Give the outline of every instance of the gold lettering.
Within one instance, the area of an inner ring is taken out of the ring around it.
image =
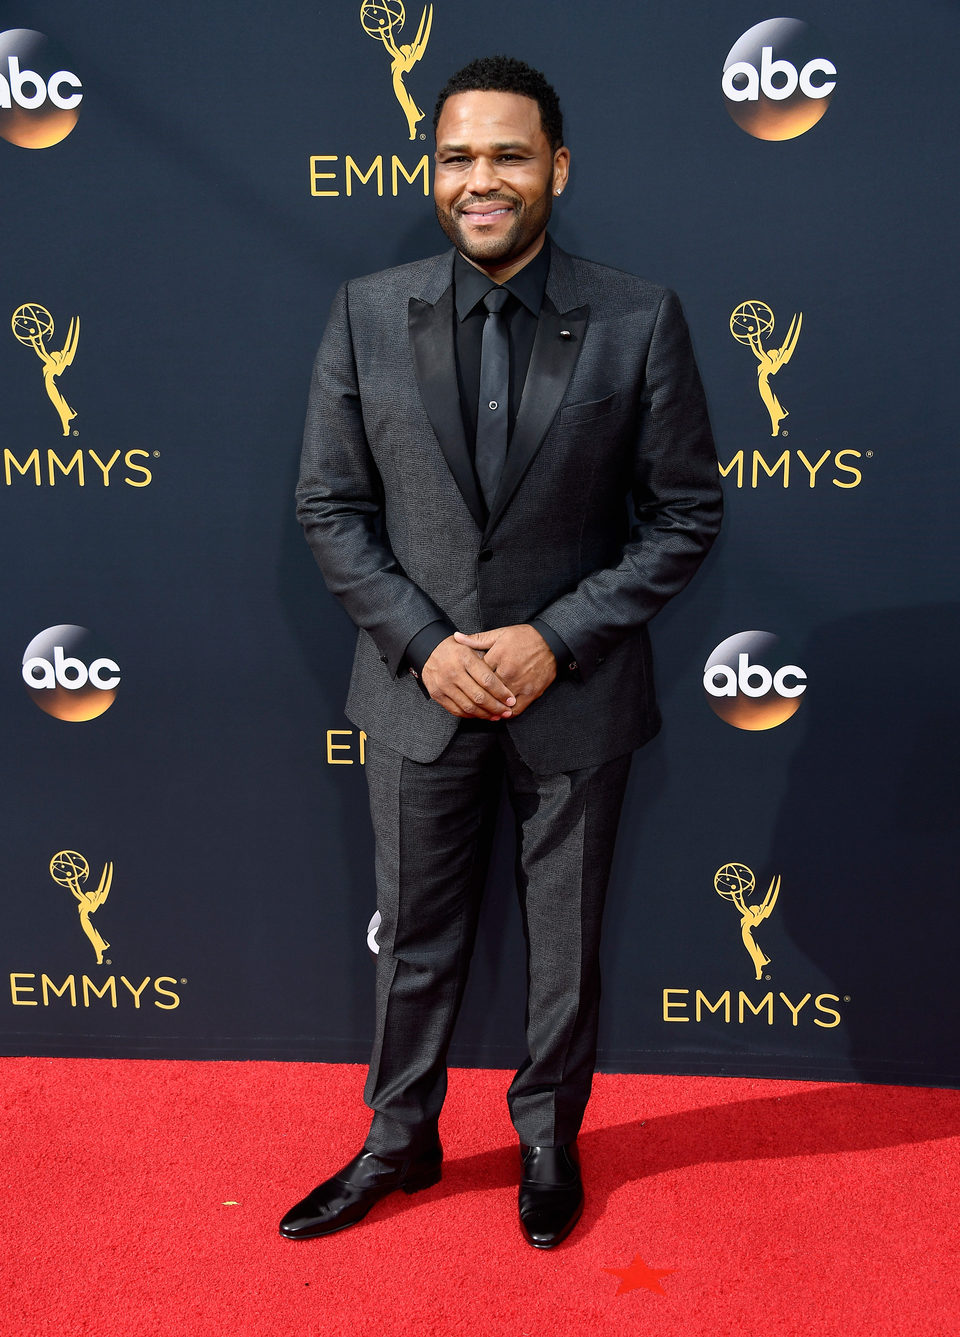
[[[735,465],[737,470],[736,477],[736,486],[741,489],[743,485],[744,457],[744,453],[741,449],[732,458],[726,467],[719,463],[719,470],[721,477],[727,477]]]
[[[801,1010],[811,998],[810,993],[805,994],[803,998],[798,1005],[794,1006],[787,996],[782,992],[778,995],[784,1002],[790,1011],[792,1016],[792,1024],[795,1028],[798,1024],[798,1015]]]
[[[337,735],[352,737],[353,730],[345,729],[327,730],[326,738],[327,742],[327,764],[354,764],[352,758],[340,758],[332,756],[335,750],[349,750],[351,743],[333,743],[333,737]]]
[[[361,730],[359,734],[359,760],[361,766],[365,764],[365,744],[367,739],[367,735],[365,731]]]
[[[13,1005],[28,1006],[37,1006],[37,1001],[18,997],[22,993],[35,993],[34,985],[18,984],[19,980],[35,980],[35,973],[12,972],[9,977],[10,981],[11,999]]]
[[[85,974],[82,978],[83,990],[83,1007],[89,1007],[89,998],[91,993],[101,999],[109,991],[111,999],[111,1006],[115,1009],[117,1005],[117,1000],[115,979],[112,975],[108,977],[102,988],[98,990],[95,984]]]
[[[815,1017],[814,1024],[827,1029],[836,1027],[841,1021],[841,1015],[837,1009],[824,1005],[826,1000],[839,1003],[839,997],[832,994],[820,994],[814,1002],[818,1010],[835,1019],[831,1021],[822,1021]]]
[[[355,173],[363,185],[367,184],[375,170],[377,175],[377,195],[383,197],[383,160],[382,155],[377,155],[365,175],[351,156],[347,154],[345,160],[346,168],[346,192],[347,196],[352,196],[352,188],[351,173]]]
[[[836,478],[832,480],[833,484],[841,488],[849,489],[858,486],[862,479],[862,473],[858,468],[842,463],[843,456],[850,456],[857,459],[861,458],[861,452],[850,449],[845,449],[837,453],[835,461],[836,467],[855,476],[852,482],[843,482]]]
[[[151,471],[143,465],[134,462],[133,456],[141,456],[145,459],[149,459],[149,453],[141,449],[132,449],[126,453],[124,459],[128,469],[140,472],[144,475],[143,481],[138,482],[128,477],[124,479],[125,483],[130,486],[139,488],[148,486],[152,481],[153,476]]]
[[[77,1007],[75,982],[75,978],[72,974],[68,976],[61,987],[57,988],[47,975],[43,974],[41,978],[43,1005],[49,1007],[49,997],[50,993],[62,998],[65,992],[69,989],[71,1007]]]
[[[136,1009],[140,1009],[140,996],[151,980],[149,977],[145,977],[140,986],[135,989],[125,976],[121,976],[121,982],[126,986],[133,996]]]
[[[336,179],[336,172],[317,171],[317,164],[324,162],[338,162],[338,155],[312,155],[309,160],[310,164],[310,187],[311,195],[317,197],[339,197],[339,190],[317,189],[317,182],[321,180],[331,180]]]
[[[66,466],[62,462],[55,452],[51,448],[48,452],[48,465],[49,481],[51,486],[55,486],[54,464],[58,467],[65,478],[70,472],[76,465],[79,486],[84,487],[83,451],[78,450]]]
[[[755,1007],[744,992],[740,990],[739,997],[739,1020],[742,1025],[746,1008],[757,1017],[766,1007],[767,1011],[767,1025],[773,1025],[773,995],[770,991],[762,998],[759,1004]]]
[[[724,1021],[729,1024],[730,1020],[731,994],[729,990],[725,990],[715,1004],[711,1004],[705,995],[698,989],[696,993],[695,1008],[695,1015],[698,1022],[702,1019],[702,1007],[715,1015],[722,1006],[724,1010]]]
[[[789,473],[790,453],[786,449],[772,467],[768,466],[764,457],[760,451],[755,450],[753,454],[752,481],[752,487],[756,489],[758,480],[758,466],[762,467],[768,477],[773,478],[779,468],[783,465],[783,487],[787,489],[789,482]]]
[[[689,1022],[690,1018],[686,1016],[674,1016],[669,1014],[675,1009],[680,1008],[686,1009],[687,1003],[685,999],[673,999],[669,996],[675,994],[687,995],[691,992],[687,989],[663,989],[663,1022]]]
[[[102,472],[104,480],[104,487],[109,487],[109,475],[110,471],[120,456],[120,451],[118,448],[111,457],[108,463],[104,464],[99,458],[95,451],[91,449],[89,453],[92,459]]]
[[[178,983],[173,977],[158,977],[154,983],[155,991],[162,996],[172,998],[173,1003],[165,1003],[154,1000],[154,1005],[159,1008],[166,1010],[172,1010],[179,1006],[180,1000],[179,995],[171,990],[165,989],[160,986],[164,983],[168,983],[172,985]]]
[[[815,478],[817,472],[830,457],[830,452],[826,451],[821,457],[816,465],[811,465],[802,451],[798,450],[797,455],[808,471],[810,475],[810,481],[809,485],[811,489],[815,487]]]
[[[392,161],[392,192],[395,197],[398,193],[398,174],[402,173],[408,184],[413,185],[418,174],[423,173],[423,192],[426,197],[429,193],[429,183],[428,179],[429,167],[428,156],[424,155],[414,169],[412,174],[408,174],[403,164],[397,156],[393,154]]]
[[[25,476],[30,468],[34,468],[35,484],[38,488],[41,484],[41,471],[39,450],[35,449],[31,452],[24,464],[21,466],[14,455],[8,448],[4,448],[4,458],[5,480],[8,486],[12,484],[11,469],[11,464],[21,476]]]

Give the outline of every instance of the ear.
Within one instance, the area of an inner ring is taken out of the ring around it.
[[[569,174],[570,154],[568,149],[562,145],[554,154],[553,163],[554,176],[553,183],[554,192],[559,193],[565,188]]]

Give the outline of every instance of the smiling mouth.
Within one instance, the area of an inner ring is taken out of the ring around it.
[[[514,212],[513,206],[504,204],[484,208],[468,207],[460,211],[460,218],[466,219],[475,224],[482,224],[494,222]]]

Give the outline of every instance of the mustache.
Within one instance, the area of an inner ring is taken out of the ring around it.
[[[515,206],[522,204],[518,197],[498,193],[496,194],[473,197],[460,202],[455,206],[454,211],[459,214],[472,205],[481,204],[503,203]]]

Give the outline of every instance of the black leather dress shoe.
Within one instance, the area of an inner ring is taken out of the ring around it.
[[[534,1247],[542,1249],[552,1248],[566,1238],[581,1216],[584,1199],[580,1170],[573,1143],[552,1148],[520,1145],[523,1172],[518,1199],[520,1225],[525,1238]]]
[[[309,1239],[339,1231],[359,1222],[381,1198],[398,1189],[410,1194],[435,1184],[441,1179],[442,1148],[437,1145],[413,1157],[404,1160],[381,1157],[364,1148],[344,1169],[320,1185],[286,1214],[278,1227],[282,1236],[291,1239]]]

